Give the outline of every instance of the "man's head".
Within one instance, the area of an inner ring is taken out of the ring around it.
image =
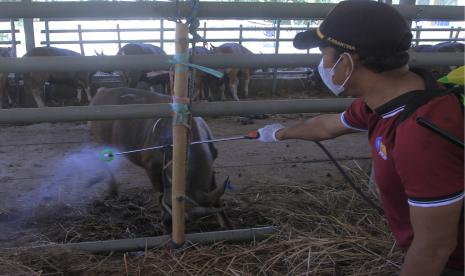
[[[408,62],[409,56],[407,51],[410,47],[412,36],[410,29],[405,20],[397,10],[391,6],[378,2],[366,0],[351,0],[341,2],[329,13],[318,29],[298,33],[294,39],[294,47],[301,49],[308,49],[318,47],[322,50],[323,58],[319,73],[325,73],[321,68],[327,69],[326,73],[336,86],[344,85],[351,82],[350,79],[359,72],[359,69],[368,70],[374,73],[380,73],[404,67]]]

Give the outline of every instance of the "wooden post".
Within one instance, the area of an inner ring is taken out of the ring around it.
[[[277,21],[276,19],[275,38],[275,54],[278,54],[279,52],[280,31],[281,21],[279,18]],[[276,96],[275,95],[277,91],[278,82],[277,77],[277,67],[273,68],[273,73],[272,92],[272,96]]]
[[[185,207],[183,199],[186,189],[187,167],[187,157],[188,129],[186,125],[180,122],[181,113],[174,113],[173,120],[173,164],[172,187],[172,240],[175,245],[182,245],[185,241],[185,215],[184,213]],[[174,95],[173,103],[188,104],[187,94],[188,86],[188,69],[185,65],[175,64]],[[187,56],[188,52],[188,26],[177,22],[175,36],[175,53],[178,59],[182,59],[183,56]],[[189,122],[185,118],[184,123]]]
[[[14,19],[10,19],[10,23],[11,37],[11,43],[14,53],[14,57],[17,57],[17,47],[16,32],[15,21]]]
[[[310,28],[310,24],[308,21],[306,24],[307,30]],[[310,49],[308,49],[306,51],[308,55],[310,53]]]
[[[121,50],[121,37],[120,26],[121,25],[117,24],[117,33],[118,47],[118,51]]]
[[[78,24],[78,34],[80,49],[82,55],[84,56],[85,54],[83,40],[82,33],[82,29],[80,24]]]
[[[208,45],[207,41],[206,43],[207,31],[207,23],[205,20],[203,27],[204,28],[203,35],[204,42],[203,43],[203,47],[208,48],[209,48]]]
[[[162,18],[160,21],[160,31],[159,35],[160,33],[159,39],[160,37],[160,47],[163,51],[164,49],[164,21]]]
[[[49,47],[50,47],[50,39],[49,24],[49,20],[47,19],[46,18],[44,22],[45,24],[45,34],[46,46]]]
[[[35,48],[35,42],[34,25],[33,18],[23,18],[24,28],[25,43],[26,47],[26,51],[29,51]],[[26,7],[32,5],[32,0],[22,0],[23,5]]]
[[[244,25],[240,24],[239,35],[239,45],[242,45],[243,39],[243,26]]]
[[[417,47],[419,45],[421,37],[421,33],[422,29],[421,31],[422,26],[417,26],[416,28],[416,32],[415,34],[416,38],[416,42],[414,43]]]

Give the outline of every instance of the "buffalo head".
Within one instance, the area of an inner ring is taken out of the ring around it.
[[[201,189],[208,186],[201,183],[196,183],[195,180],[188,180],[186,183],[186,195],[181,200],[183,200],[185,204],[185,217],[187,221],[192,222],[202,217],[214,214],[217,216],[219,222],[222,227],[228,227],[228,221],[221,207],[221,198],[230,183],[229,177],[226,178],[221,185],[217,185],[215,175],[213,174],[211,181],[208,185],[211,188],[207,190]],[[163,171],[162,179],[163,181],[163,192],[160,198],[160,203],[162,207],[162,222],[165,228],[169,232],[171,232],[172,220],[172,188],[171,169],[166,167]]]

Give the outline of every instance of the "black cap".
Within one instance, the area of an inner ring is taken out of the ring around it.
[[[396,9],[389,5],[375,1],[365,0],[351,0],[340,2],[326,17],[319,27],[319,28],[298,33],[293,40],[294,47],[298,49],[308,49],[321,46],[332,46],[340,49],[344,51],[354,52],[364,57],[370,56],[383,57],[387,57],[397,53],[405,51],[410,48],[412,36],[410,28],[406,21]]]

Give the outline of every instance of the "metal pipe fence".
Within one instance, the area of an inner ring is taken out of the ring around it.
[[[119,24],[116,24],[116,29],[105,28],[103,29],[82,29],[80,24],[74,29],[57,29],[51,30],[49,27],[49,20],[45,18],[45,29],[40,32],[45,35],[45,41],[41,41],[41,45],[68,45],[79,44],[81,55],[85,55],[84,44],[118,44],[118,51],[123,43],[158,43],[163,50],[165,43],[174,43],[174,39],[165,39],[165,34],[174,32],[175,28],[164,28],[164,20],[160,19],[160,28],[120,28]],[[307,22],[307,28],[303,27],[289,27],[281,26],[281,20],[277,20],[274,27],[243,27],[242,23],[238,27],[219,27],[207,28],[207,22],[204,22],[203,28],[198,28],[199,32],[203,33],[203,43],[216,42],[236,42],[241,45],[245,42],[274,42],[274,54],[279,54],[279,45],[283,42],[292,42],[291,38],[282,38],[280,35],[281,31],[303,31],[309,29],[309,22]],[[433,28],[423,29],[420,27],[412,29],[415,34],[415,39],[412,40],[415,46],[422,42],[442,42],[447,41],[452,42],[463,41],[463,38],[459,38],[460,29],[448,28],[435,29]],[[148,33],[153,32],[155,37],[159,36],[159,39],[155,39],[121,40],[121,33],[130,33],[133,32],[144,32]],[[83,33],[116,33],[118,39],[114,40],[83,40]],[[441,31],[450,33],[449,39],[429,39],[421,38],[421,31]],[[207,39],[207,32],[237,32],[239,36],[228,38],[217,38]],[[244,38],[244,32],[265,32],[269,31],[273,32],[274,38]],[[74,34],[78,33],[78,40],[67,41],[65,40],[50,40],[50,34]],[[276,94],[278,75],[282,73],[275,67],[271,76],[273,81],[271,95]],[[453,37],[454,30],[457,34]]]
[[[109,252],[121,252],[142,251],[154,248],[161,248],[167,244],[171,239],[171,235],[165,235],[161,236],[136,238],[113,240],[80,242],[76,243],[52,244],[48,244],[21,248],[30,251],[61,250],[72,250],[96,253]],[[259,241],[269,237],[277,231],[277,228],[268,226],[267,227],[227,230],[211,232],[192,233],[186,235],[186,240],[193,244],[205,244],[218,242],[226,240],[230,242],[242,242]],[[4,250],[17,250],[17,248],[1,248]]]
[[[11,20],[0,20],[4,22],[7,21],[11,24],[9,24],[10,29],[6,29],[0,30],[0,34],[9,34],[10,38],[9,39],[0,41],[0,45],[11,45],[11,46],[14,50],[14,55],[16,56],[17,45],[22,43],[20,42],[22,41],[18,40],[17,39],[17,35],[20,31],[20,30],[16,28],[15,20],[13,19],[9,19]]]
[[[420,39],[414,38],[416,39],[412,39],[412,42],[416,42],[418,44],[420,42],[464,42],[465,39],[463,38],[453,38],[443,39],[439,38],[431,39]]]
[[[74,20],[93,19],[98,20],[140,18],[174,18],[178,13],[184,18],[190,14],[190,3],[183,2],[179,3],[179,11],[176,10],[174,3],[164,2],[71,2],[61,3],[27,2],[21,3],[0,3],[0,18],[40,18]],[[146,56],[118,56],[116,57],[35,57],[16,59],[4,58],[0,64],[0,72],[85,71],[124,69],[137,69],[144,70],[167,69],[172,65],[168,61],[168,57]],[[333,8],[334,4],[260,3],[229,3],[201,2],[197,16],[201,19],[309,19],[322,18]],[[261,67],[265,68],[315,66],[320,61],[321,55],[264,55],[237,56],[233,55],[219,57],[211,56],[193,56],[192,62],[204,66],[217,68],[234,67]],[[464,7],[432,6],[416,6],[395,6],[405,18],[412,20],[464,20]],[[1,122],[21,121],[54,120],[61,116],[50,109],[25,110],[21,118],[21,110],[0,110]],[[462,54],[441,53],[435,54],[413,54],[411,64],[416,66],[429,65],[460,65],[464,62]],[[92,111],[93,107],[67,108],[62,109],[71,114],[67,120],[89,120],[98,119],[101,113]],[[232,103],[237,107],[233,110],[221,105],[221,115],[232,115],[247,114],[246,107],[251,108],[249,112],[258,113],[268,113],[267,109],[257,110],[255,102]],[[121,106],[115,107],[99,106],[100,109],[109,108],[108,119],[125,118],[137,115],[138,109]],[[275,110],[280,113],[305,112],[313,112],[320,109],[296,109],[295,104],[281,110],[281,103]],[[160,28],[160,38],[152,40],[163,44],[170,40],[165,39],[166,29]],[[204,115],[214,104],[206,104],[198,114]],[[79,28],[78,32],[81,36],[81,44],[89,41],[82,39],[86,30]],[[279,42],[292,40],[285,38],[278,41],[274,38],[266,41]],[[122,115],[113,115],[109,113],[125,110]],[[240,42],[246,42],[251,38],[245,38],[240,35]],[[341,107],[326,109],[326,111],[339,111]],[[117,27],[118,34],[127,30]],[[50,32],[45,37],[50,44]],[[26,38],[32,38],[26,29]],[[120,45],[125,40],[118,39]],[[291,27],[290,30],[303,30]],[[91,112],[84,116],[80,113]],[[335,103],[334,98],[328,102]],[[45,116],[40,118],[39,113]]]
[[[101,120],[130,119],[136,119],[160,117],[168,117],[172,116],[172,110],[170,104],[140,104],[138,105],[77,106],[61,107],[33,108],[22,108],[3,110],[0,109],[0,123],[20,123],[27,122],[31,123],[46,122],[59,122]],[[349,106],[353,99],[337,98],[339,99],[310,99],[288,100],[246,101],[237,102],[233,101],[225,102],[214,102],[206,103],[196,102],[192,104],[191,109],[193,116],[201,116],[205,117],[214,116],[236,116],[262,114],[282,114],[307,113],[341,112]]]
[[[187,2],[179,2],[178,4],[171,2],[146,1],[136,2],[104,2],[91,1],[87,2],[8,2],[0,3],[0,18],[39,18],[62,19],[75,19],[108,20],[108,18],[122,19],[157,18],[176,18],[178,15],[183,18],[189,17],[191,13],[191,4]],[[324,18],[336,4],[308,3],[273,3],[243,2],[201,2],[198,7],[197,18],[202,19],[308,19]],[[463,21],[465,12],[462,6],[394,5],[405,18],[412,20],[448,20]]]
[[[206,31],[270,31],[274,31],[277,29],[274,27],[223,27],[207,28],[206,26],[207,22],[204,22],[204,27],[196,29],[201,32]],[[120,32],[151,32],[168,31],[172,32],[176,29],[172,28],[166,28],[160,27],[162,28],[116,28]],[[448,31],[455,30],[453,31],[464,30],[460,27],[456,28],[453,27],[449,28],[427,28],[418,27],[410,29],[415,32],[418,31]],[[280,31],[304,31],[310,29],[317,29],[314,27],[280,27]],[[108,28],[101,29],[83,29],[82,32],[115,32],[116,29]],[[54,30],[49,30],[48,33],[66,33],[76,31],[72,29],[56,29]],[[45,19],[41,21],[47,22],[52,20]]]
[[[134,43],[174,43],[174,39],[167,39],[163,40],[159,39],[135,39],[131,40],[92,40],[70,41],[44,41],[40,43],[43,45],[48,45],[46,46],[55,45],[70,45],[77,44],[75,45],[94,44],[111,44]],[[276,42],[276,39],[256,39],[252,38],[248,39],[244,38],[240,40],[236,38],[224,38],[220,39],[205,39],[204,42],[238,42],[240,45],[244,42]],[[436,38],[434,39],[412,39],[412,41],[419,42],[455,42],[464,41],[464,38],[452,38],[446,39]],[[281,38],[278,42],[290,42],[294,39],[285,39]]]
[[[45,29],[40,32],[45,35],[45,41],[41,41],[41,45],[79,45],[81,54],[85,56],[84,44],[117,44],[118,50],[121,49],[123,43],[158,43],[163,50],[166,43],[174,43],[174,39],[165,39],[165,33],[174,33],[175,28],[164,28],[164,20],[160,19],[160,28],[120,28],[120,24],[116,24],[116,29],[107,28],[99,29],[83,29],[79,23],[76,29],[57,29],[51,30],[49,27],[49,20],[45,18]],[[309,22],[307,22],[307,27],[292,27],[281,26],[281,20],[276,20],[275,27],[245,27],[241,24],[237,27],[214,27],[207,28],[207,22],[204,22],[203,28],[198,28],[199,32],[203,33],[203,43],[216,42],[236,42],[241,45],[245,42],[274,42],[274,54],[279,54],[279,45],[283,42],[292,42],[291,38],[282,38],[280,35],[281,31],[303,31],[309,29]],[[460,28],[445,28],[437,29],[431,28],[423,29],[421,27],[412,29],[415,34],[415,39],[412,40],[415,46],[422,42],[441,42],[448,41],[450,42],[463,41],[463,38],[459,38]],[[154,33],[154,37],[159,37],[159,39],[149,39],[127,40],[121,39],[121,33],[132,33],[130,32]],[[107,33],[116,34],[117,40],[83,40],[83,34],[88,33]],[[421,38],[421,31],[441,31],[450,33],[449,39],[429,39]],[[274,38],[244,38],[244,32],[267,32],[272,31]],[[50,40],[50,34],[74,34],[78,33],[78,40],[73,40],[69,41],[63,40]],[[208,39],[207,34],[217,32],[237,32],[239,36],[228,38],[216,38]],[[271,95],[276,94],[278,75],[286,72],[278,71],[275,67],[271,76],[273,82]],[[452,36],[455,31],[456,33],[455,37]]]
[[[118,49],[121,49],[123,43],[158,43],[163,50],[166,43],[173,43],[175,39],[166,39],[166,33],[174,32],[174,28],[164,28],[164,19],[160,19],[160,28],[120,28],[118,23],[115,29],[104,28],[102,29],[83,29],[79,23],[76,29],[58,29],[52,30],[49,26],[50,18],[43,19],[45,22],[45,29],[40,32],[45,35],[45,41],[40,41],[41,45],[51,46],[52,45],[78,45],[82,55],[86,55],[84,46],[90,44],[117,44]],[[308,29],[304,27],[292,27],[281,26],[280,18],[274,27],[244,27],[240,24],[239,28],[235,27],[207,28],[206,23],[204,23],[204,27],[197,30],[203,33],[203,43],[220,42],[236,42],[241,45],[245,42],[274,42],[274,53],[279,54],[279,44],[285,42],[291,42],[293,38],[283,38],[279,35],[281,31],[302,31]],[[421,32],[426,31],[419,28],[411,30],[415,32],[415,38],[412,42],[417,45],[421,42],[463,41],[463,38],[459,38],[460,29],[453,38],[454,30],[442,28],[442,31],[450,32],[450,37],[447,39],[421,39]],[[154,37],[160,37],[157,39],[121,39],[121,34],[132,32],[155,32]],[[244,32],[248,31],[270,31],[274,32],[274,38],[244,38]],[[99,39],[83,39],[83,36],[89,33],[109,33],[116,34],[117,40]],[[207,38],[207,32],[224,32],[222,31],[235,32],[239,33],[237,37],[225,38]],[[51,40],[51,34],[77,34],[79,40]],[[278,71],[274,67],[272,76],[273,82],[272,91],[272,95],[276,92]],[[293,5],[282,5],[280,4],[269,9],[265,12],[272,12],[277,6],[288,9],[296,7]],[[443,15],[435,15],[435,18],[451,17],[450,9]],[[397,8],[408,15],[408,13],[404,6],[397,6]],[[159,7],[166,5],[164,3],[155,2]],[[318,7],[328,8],[330,6],[318,4]],[[425,7],[421,7],[420,11],[424,13]],[[431,7],[426,6],[426,9],[430,9]],[[216,8],[213,5],[209,8]],[[308,7],[306,4],[301,7]],[[53,8],[59,6],[49,6]],[[201,5],[207,8],[209,6]],[[267,4],[266,7],[271,7]],[[306,26],[309,27],[309,22]],[[33,34],[28,36],[33,37]]]
[[[174,28],[120,28],[118,23],[115,29],[83,29],[79,24],[76,29],[59,29],[51,30],[49,27],[49,20],[45,20],[45,29],[40,32],[45,35],[45,40],[39,42],[43,45],[80,45],[82,50],[84,44],[117,44],[120,50],[122,43],[159,43],[161,46],[166,43],[174,43],[174,39],[164,39],[166,32],[174,32]],[[282,42],[291,42],[293,38],[280,38],[277,34],[283,31],[303,31],[308,29],[304,27],[279,27],[279,24],[274,27],[244,27],[241,25],[237,27],[199,28],[198,31],[203,33],[203,42],[236,42],[242,45],[243,42],[275,42],[275,47],[274,52],[279,53],[278,45]],[[413,28],[411,31],[415,33],[415,37],[412,41],[417,44],[421,42],[443,42],[447,41],[452,42],[464,41],[465,37],[458,37],[463,29],[461,27],[457,28],[451,28],[442,28],[438,29],[430,28]],[[159,39],[121,39],[121,33],[129,33],[134,32],[148,33],[153,32],[158,33]],[[82,38],[84,33],[108,33],[117,34],[118,39],[114,40],[98,39],[100,40],[85,40]],[[273,31],[275,38],[243,38],[244,31]],[[208,32],[220,32],[218,31],[238,32],[237,37],[225,38],[216,38],[206,39]],[[421,38],[421,33],[430,31],[441,32],[447,32],[450,38]],[[78,34],[78,40],[50,40],[50,34]]]
[[[178,16],[185,17],[191,14],[190,3],[182,2],[178,4],[167,2],[66,2],[31,2],[31,0],[23,0],[19,3],[13,2],[0,3],[0,18],[24,18],[25,26],[26,47],[29,51],[34,45],[34,36],[32,18],[47,18],[47,20],[96,20],[123,19],[174,18]],[[336,4],[303,3],[241,3],[201,2],[199,6],[197,16],[202,19],[322,19]],[[437,6],[393,5],[405,17],[410,20],[463,20],[465,12],[462,6]],[[82,52],[83,44],[90,43],[117,43],[119,49],[122,43],[137,42],[133,40],[120,40],[120,34],[125,31],[117,30],[118,39],[116,41],[110,40],[104,41],[86,40],[79,43]],[[171,42],[171,40],[165,40],[164,32],[169,30],[160,30],[159,39],[137,40],[138,42],[159,43],[163,47],[165,42]],[[205,42],[227,42],[238,41],[236,39],[208,40]],[[48,33],[41,45],[50,45],[50,33]],[[62,40],[54,43],[58,45],[63,44],[73,44]],[[239,43],[246,42],[251,42],[254,40],[244,40],[240,34]],[[449,41],[459,41],[458,36]],[[81,28],[79,35],[85,32]],[[270,42],[265,39],[260,42]],[[281,41],[290,41],[289,38]],[[280,30],[292,30],[293,28]]]
[[[172,56],[138,55],[132,56],[95,56],[73,57],[64,56],[44,57],[10,58],[3,58],[0,64],[0,72],[8,72],[12,73],[21,72],[75,72],[84,71],[93,72],[101,70],[105,71],[126,69],[131,70],[165,70],[170,68]],[[291,68],[315,66],[320,62],[321,54],[252,54],[246,55],[230,54],[228,55],[197,55],[192,57],[192,63],[213,68],[263,68],[286,67]],[[410,65],[414,66],[437,65],[463,65],[463,53],[417,53],[411,52]]]

